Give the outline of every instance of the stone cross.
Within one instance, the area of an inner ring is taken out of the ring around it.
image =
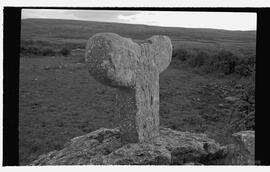
[[[159,136],[159,74],[167,68],[171,62],[172,50],[171,40],[166,36],[161,36],[157,35],[147,39],[144,43],[138,44],[134,42],[129,38],[125,38],[113,33],[97,33],[87,41],[85,58],[88,70],[95,79],[103,84],[116,88],[117,88],[116,100],[118,112],[116,115],[118,126],[122,134],[121,138],[123,142],[131,143],[136,142],[151,142]]]

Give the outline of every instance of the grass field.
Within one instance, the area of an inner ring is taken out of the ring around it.
[[[22,55],[20,61],[19,119],[19,156],[21,165],[27,164],[42,154],[62,147],[65,142],[74,137],[88,133],[102,127],[111,128],[115,126],[113,118],[115,111],[114,90],[95,81],[89,74],[83,63],[84,51],[80,49],[77,54],[73,53],[65,57],[58,55],[52,56]],[[221,76],[214,74],[203,74],[181,62],[173,63],[160,75],[160,121],[162,126],[184,131],[203,132],[223,144],[231,143],[231,133],[236,130],[231,129],[229,123],[238,116],[234,115],[235,106],[223,99],[227,96],[238,96],[242,93],[235,85],[249,83],[250,78],[243,78],[235,75]],[[192,50],[203,49],[214,51],[221,49],[226,49],[242,56],[246,54],[255,54],[256,46],[256,31],[250,31],[246,32],[205,29],[171,28],[154,27],[150,26],[106,23],[39,19],[22,20],[21,41],[21,46],[37,46],[38,48],[49,47],[56,49],[67,47],[71,49],[84,48],[86,40],[93,34],[99,32],[114,32],[133,39],[138,42],[156,34],[169,35],[173,42],[174,48],[179,47]]]

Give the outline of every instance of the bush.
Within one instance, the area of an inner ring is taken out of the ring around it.
[[[30,56],[31,55],[48,56],[52,56],[58,54],[62,54],[60,55],[66,56],[70,54],[70,52],[69,50],[78,48],[83,49],[85,48],[85,43],[75,43],[71,42],[63,43],[60,44],[56,42],[47,41],[35,40],[26,40],[22,39],[21,41],[21,45],[20,52],[22,55]],[[56,51],[56,50],[60,50],[61,51]],[[42,48],[45,47],[47,48]]]
[[[172,54],[173,59],[183,61],[185,61],[193,56],[191,52],[184,49],[178,48],[180,49],[177,49],[173,50],[173,56]]]
[[[205,61],[209,58],[209,56],[206,52],[202,52],[202,51],[200,52],[195,56],[191,58],[190,58],[188,62],[191,67],[202,67],[200,66],[204,65]]]
[[[219,52],[215,54],[213,54],[203,51],[199,51],[196,56],[191,56],[188,61],[188,64],[192,67],[200,67],[200,71],[201,70],[206,73],[220,72],[223,74],[227,75],[235,72],[235,68],[238,63],[238,57],[230,52],[222,50],[222,51]]]
[[[41,50],[41,55],[44,56],[53,56],[57,53],[51,48],[48,47]]]
[[[245,59],[247,59],[247,64],[250,64],[248,65],[254,66],[256,62],[256,56],[254,55],[250,56],[249,56]]]
[[[250,57],[246,57],[240,60],[239,60],[238,64],[235,68],[235,73],[236,73],[242,76],[246,77],[251,75],[255,73],[255,56],[248,56]]]
[[[245,86],[244,93],[243,91],[242,96],[241,98],[246,101],[250,103],[254,103],[255,101],[255,83],[253,82],[252,81],[249,85]]]
[[[243,87],[243,88],[240,93],[241,97],[240,101],[236,102],[236,106],[235,108],[237,112],[236,116],[235,114],[235,118],[232,122],[232,129],[241,130],[250,130],[250,129],[254,130],[255,128],[255,83],[253,80],[245,78],[246,79],[240,80],[242,81],[241,84]]]
[[[231,52],[222,50],[223,51],[221,51],[216,55],[215,60],[215,64],[216,62],[215,66],[217,69],[218,70],[227,75],[233,73],[234,73],[235,69],[236,64],[237,66],[238,60],[237,56],[236,56],[232,53]]]
[[[20,51],[21,54],[24,55],[30,56],[34,55],[39,56],[52,56],[56,55],[56,53],[51,47],[41,48],[37,46],[21,46]]]
[[[251,69],[248,65],[244,64],[240,64],[236,66],[235,69],[235,73],[236,73],[242,76],[246,77],[251,75],[252,74],[252,70]]]
[[[230,51],[222,50],[218,52],[203,50],[196,50],[196,53],[192,53],[194,52],[189,50],[178,48],[180,49],[175,49],[173,52],[173,58],[174,62],[182,61],[186,61],[186,63],[190,66],[194,68],[196,67],[198,72],[200,71],[206,73],[213,73],[215,72],[222,75],[226,75],[233,74],[233,73],[238,74],[243,77],[253,76],[254,75],[255,77],[256,57],[255,55],[250,55],[243,58],[241,58],[237,56],[231,52]]]
[[[59,52],[60,54],[64,56],[68,56],[70,54],[70,50],[66,48],[62,48]]]
[[[20,51],[21,54],[26,55],[40,55],[41,53],[40,49],[38,47],[34,46],[21,46]]]

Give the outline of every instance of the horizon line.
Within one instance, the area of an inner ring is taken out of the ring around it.
[[[171,28],[177,28],[194,29],[203,29],[216,30],[231,31],[246,32],[257,31],[257,29],[255,30],[232,30],[228,29],[212,28],[207,28],[195,27],[197,28],[193,27],[185,27],[169,26],[162,26],[156,25],[142,24],[126,23],[116,22],[100,21],[89,20],[77,19],[67,19],[51,18],[21,18],[21,20],[30,19],[42,19],[47,20],[45,19],[50,20],[71,20],[75,21],[90,22],[107,23],[119,24],[134,25],[148,26],[153,27]]]

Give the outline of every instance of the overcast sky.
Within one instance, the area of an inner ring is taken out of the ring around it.
[[[256,13],[249,13],[215,12],[177,12],[155,11],[126,11],[92,10],[70,10],[38,9],[22,9],[22,19],[29,18],[50,18],[63,19],[84,20],[91,21],[112,22],[123,23],[152,25],[157,26],[176,27],[199,28],[209,28],[231,30],[256,30],[256,22],[257,18]]]

